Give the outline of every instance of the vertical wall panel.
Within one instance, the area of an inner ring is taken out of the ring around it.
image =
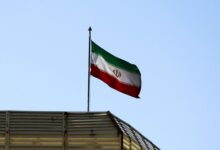
[[[6,133],[5,135],[6,131],[6,112],[0,112],[0,150],[1,150],[5,149],[6,139]]]
[[[68,116],[67,126],[68,132],[68,150],[80,149],[85,150],[91,149],[116,150],[120,150],[120,138],[116,129],[107,113],[69,113]]]
[[[52,149],[55,150],[62,150],[63,148],[63,118],[62,113],[37,112],[10,112],[10,126],[9,124],[10,132],[10,150],[18,150],[22,149],[23,150],[27,149],[46,150]]]

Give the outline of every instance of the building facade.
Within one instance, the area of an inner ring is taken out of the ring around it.
[[[159,148],[130,125],[125,122],[109,112],[91,112],[87,113],[83,112],[44,112],[22,111],[0,111],[0,150],[159,150]]]

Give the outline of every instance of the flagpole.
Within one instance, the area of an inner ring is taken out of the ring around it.
[[[92,29],[90,26],[88,30],[89,32],[89,44],[88,48],[89,46],[88,53],[88,87],[87,100],[88,100],[87,105],[87,112],[91,111],[90,110],[90,74],[91,60],[91,56],[90,58],[91,52],[91,33]]]

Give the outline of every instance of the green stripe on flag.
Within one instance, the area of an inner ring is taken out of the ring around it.
[[[136,65],[132,64],[131,64],[128,62],[116,57],[116,56],[113,55],[106,51],[102,48],[92,41],[92,52],[102,56],[107,62],[115,66],[116,67],[126,70],[133,73],[140,74],[140,72],[137,67]]]

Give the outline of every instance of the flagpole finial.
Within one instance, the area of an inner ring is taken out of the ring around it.
[[[92,31],[91,25],[88,30],[88,31]]]

